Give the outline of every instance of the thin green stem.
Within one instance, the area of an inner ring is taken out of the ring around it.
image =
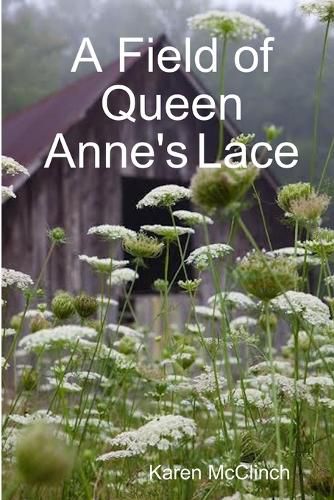
[[[325,65],[326,56],[328,44],[329,32],[331,20],[329,19],[326,25],[326,27],[323,46],[321,60],[320,69],[318,77],[315,98],[315,105],[314,120],[313,131],[312,148],[310,168],[310,181],[312,182],[314,179],[316,168],[318,148],[318,141],[320,109],[321,101],[322,87]]]

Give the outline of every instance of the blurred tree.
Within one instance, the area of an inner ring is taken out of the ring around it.
[[[37,8],[27,4],[22,0],[5,0],[3,7],[3,114],[5,115],[19,110],[58,88],[59,82],[59,68],[61,51],[65,43],[53,33],[51,20],[41,11]]]

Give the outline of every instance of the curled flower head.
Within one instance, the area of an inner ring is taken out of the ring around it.
[[[226,244],[212,244],[201,247],[196,249],[190,254],[186,260],[187,265],[194,265],[198,269],[202,271],[208,268],[211,261],[223,258],[224,257],[229,254],[233,251],[232,247]]]
[[[155,224],[157,225],[145,225],[141,227],[142,231],[151,232],[169,241],[177,240],[178,237],[186,234],[191,235],[196,232],[191,228],[175,226],[167,226],[161,225]]]
[[[187,199],[190,199],[191,195],[190,189],[181,186],[175,185],[164,185],[153,189],[142,199],[137,203],[137,208],[140,209],[147,207],[171,207],[180,201]]]
[[[287,213],[291,213],[291,207],[293,203],[299,200],[305,200],[316,193],[310,183],[306,183],[298,182],[299,183],[289,184],[281,188],[278,194],[277,202],[280,208]]]
[[[298,276],[295,264],[282,257],[271,258],[264,254],[257,252],[252,252],[246,256],[239,262],[237,270],[241,282],[247,292],[262,300],[269,300],[286,291],[295,289],[298,281]]]
[[[94,226],[89,229],[87,235],[96,235],[106,240],[114,240],[121,239],[121,240],[127,236],[135,236],[136,234],[135,232],[120,225],[110,225],[106,224],[104,225]]]
[[[36,332],[40,330],[45,329],[51,326],[51,323],[41,314],[33,317],[30,323],[30,329],[32,333]]]
[[[123,239],[123,247],[126,252],[136,258],[142,259],[151,259],[156,258],[160,256],[164,246],[164,244],[156,238],[148,236],[142,233],[139,233],[134,236],[129,236]]]
[[[179,279],[178,284],[180,288],[188,292],[189,293],[195,293],[196,291],[199,287],[202,281],[201,279],[196,279],[192,280],[184,280],[186,281],[180,280]]]
[[[249,166],[245,168],[230,169],[222,163],[221,168],[211,170],[199,169],[197,173],[193,176],[191,183],[192,196],[193,202],[207,212],[212,212],[218,209],[224,209],[233,204],[240,201],[249,189],[259,173],[255,166]]]
[[[306,226],[319,225],[321,221],[321,218],[328,208],[330,202],[330,198],[325,194],[320,194],[312,193],[311,195],[305,198],[301,198],[294,200],[290,203],[290,209],[292,218],[297,221],[301,224]]]
[[[58,437],[55,429],[49,425],[42,423],[38,423],[26,428],[18,441],[16,448],[16,462],[18,471],[21,477],[24,482],[34,486],[61,484],[70,474],[72,469],[74,456],[64,441]]]
[[[203,225],[206,224],[211,225],[215,222],[209,217],[204,215],[197,212],[184,210],[173,211],[173,215],[182,222],[183,222],[189,226]]]
[[[321,22],[334,22],[334,0],[319,0],[317,1],[310,1],[302,2],[300,6],[301,10],[305,13],[311,15],[315,15],[319,18]]]
[[[28,170],[14,159],[10,157],[4,156],[2,154],[1,161],[1,170],[3,174],[11,175],[12,176],[19,174],[23,174],[29,176],[29,174]]]
[[[51,304],[51,308],[53,313],[57,319],[63,320],[67,319],[75,313],[74,300],[72,295],[67,292],[58,292],[53,299]]]
[[[74,298],[74,305],[75,309],[81,318],[87,318],[95,314],[96,310],[97,312],[98,304],[96,298],[85,293],[81,293]]]
[[[196,15],[188,19],[188,23],[191,28],[194,29],[209,31],[210,35],[222,38],[245,40],[253,39],[260,35],[265,35],[269,33],[268,29],[258,20],[238,12],[232,12],[213,10],[205,13]]]
[[[316,254],[321,257],[325,257],[334,254],[334,230],[326,228],[318,228],[313,234],[312,240],[308,240],[299,244],[308,251]]]

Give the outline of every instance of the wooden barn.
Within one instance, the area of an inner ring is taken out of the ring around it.
[[[147,73],[147,49],[143,48],[141,58],[128,60],[126,72],[120,74],[118,61],[113,62],[100,73],[94,73],[84,77],[26,109],[7,118],[3,125],[3,154],[13,157],[29,169],[30,177],[14,177],[3,184],[13,183],[17,198],[6,201],[3,207],[3,266],[29,273],[33,278],[38,275],[49,246],[47,229],[57,226],[65,227],[68,243],[57,249],[51,259],[45,277],[46,290],[49,295],[58,289],[97,291],[97,279],[87,265],[79,262],[78,254],[106,256],[106,244],[87,234],[89,227],[105,223],[120,224],[135,229],[146,223],[168,223],[163,210],[135,210],[136,202],[154,186],[169,183],[188,185],[198,165],[198,149],[195,143],[200,132],[205,133],[207,161],[214,161],[218,138],[218,118],[205,122],[198,121],[191,115],[185,120],[176,124],[167,118],[159,122],[145,122],[139,118],[133,123],[112,121],[105,116],[101,104],[102,93],[112,84],[125,84],[137,95],[153,96],[161,93],[165,101],[171,94],[181,93],[191,101],[199,94],[207,92],[194,76],[181,69],[171,76],[159,70],[151,74]],[[121,170],[118,155],[113,155],[111,168],[93,169],[87,164],[84,169],[71,169],[64,159],[54,159],[49,169],[42,168],[55,135],[62,132],[74,158],[76,158],[79,142],[93,141],[101,145],[113,141],[123,142],[129,147],[139,141],[153,142],[158,132],[163,132],[166,142],[183,141],[189,151],[189,165],[179,170],[167,166],[163,148],[156,148],[156,162],[150,169],[138,169],[131,165]],[[265,170],[257,182],[274,247],[290,245],[290,232],[280,224],[282,214],[275,204],[277,185],[269,170]],[[243,217],[260,247],[266,247],[266,240],[258,206],[251,195],[251,205]],[[152,294],[151,282],[159,276],[158,263],[150,270],[146,268],[136,286],[137,294]],[[221,223],[213,229],[212,242],[225,241],[227,226]],[[229,142],[238,132],[231,120],[226,119],[225,141]],[[250,245],[240,234],[235,245],[238,253],[243,254]],[[111,106],[116,112],[123,103],[116,99]],[[168,42],[161,36],[156,43],[158,49]],[[200,244],[194,237],[193,246]]]

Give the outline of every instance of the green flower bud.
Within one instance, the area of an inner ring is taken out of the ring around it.
[[[71,294],[64,292],[59,292],[53,299],[51,305],[52,312],[53,312],[57,319],[64,320],[68,318],[73,315],[75,311],[74,304],[74,300]]]
[[[13,315],[10,320],[10,327],[17,331],[18,331],[21,326],[22,318],[20,315]]]
[[[268,125],[265,125],[263,129],[266,137],[267,142],[271,143],[278,139],[282,134],[283,132],[283,128],[281,127],[277,127],[276,125],[272,124]]]
[[[56,227],[50,230],[49,229],[48,235],[52,242],[52,243],[57,244],[63,244],[66,242],[66,238],[65,231],[63,228],[59,227]]]
[[[247,192],[258,175],[258,169],[251,165],[246,168],[241,168],[233,169],[229,168],[222,163],[220,169],[206,170],[199,170],[193,177],[191,183],[192,196],[193,202],[207,212],[212,212],[221,209],[225,209],[238,202],[242,199]]]
[[[174,355],[173,354],[173,359],[185,370],[189,368],[195,361],[197,354],[195,347],[184,345],[181,351]]]
[[[135,257],[141,259],[151,259],[156,258],[160,256],[164,246],[165,245],[156,238],[148,236],[142,233],[139,233],[134,236],[130,236],[126,237],[123,241],[123,247],[126,252]]]
[[[30,329],[32,333],[34,333],[40,330],[49,328],[51,326],[49,321],[45,319],[42,315],[37,315],[31,320],[30,325]]]
[[[16,463],[18,472],[24,482],[36,486],[61,484],[71,473],[73,465],[73,454],[65,443],[55,435],[55,429],[49,425],[39,423],[32,426],[27,427],[20,437],[16,446]]]
[[[156,279],[153,284],[153,288],[157,291],[164,293],[168,287],[169,284],[168,281],[161,279]]]
[[[95,314],[97,310],[98,306],[98,304],[96,298],[92,296],[90,296],[84,293],[81,293],[74,298],[74,305],[75,309],[80,317],[83,318],[87,318]]]
[[[118,349],[121,353],[126,355],[133,354],[138,350],[138,347],[136,342],[134,338],[124,336],[119,342],[118,345]]]
[[[25,368],[21,376],[21,380],[20,382],[21,386],[24,391],[31,392],[35,390],[37,388],[39,379],[39,375],[37,371],[37,370],[29,368]]]

